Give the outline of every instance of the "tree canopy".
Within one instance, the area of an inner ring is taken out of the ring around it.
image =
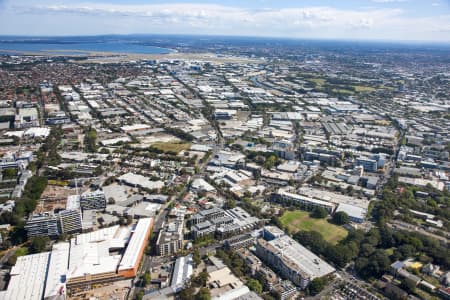
[[[326,283],[327,283],[325,278],[321,277],[322,278],[315,278],[313,279],[308,287],[308,290],[311,295],[316,295],[322,291],[326,285]]]
[[[313,209],[310,215],[311,217],[316,218],[323,218],[327,217],[328,213],[326,209],[321,207],[317,207]]]
[[[261,284],[258,280],[253,279],[249,279],[246,284],[250,290],[251,290],[258,294],[261,294],[263,290],[263,288]]]
[[[348,224],[350,220],[348,214],[342,211],[335,213],[332,218],[333,223],[337,225],[341,225]]]
[[[48,244],[49,238],[47,237],[34,237],[31,242],[30,251],[33,253],[38,253],[43,252],[46,248],[47,242]]]

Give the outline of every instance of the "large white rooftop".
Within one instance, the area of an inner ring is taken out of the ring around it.
[[[46,277],[48,261],[50,256],[50,252],[45,252],[43,253],[35,254],[18,257],[17,261],[10,273],[11,278],[6,291],[0,291],[0,299],[3,300],[19,299],[24,300],[41,300],[44,292],[44,285]]]
[[[68,269],[68,261],[69,257],[70,243],[65,242],[54,244],[50,256],[50,260],[48,270],[48,274],[46,282],[45,289],[44,299],[50,297],[54,297],[60,295],[64,295],[66,290],[65,285],[65,280]]]
[[[144,130],[152,128],[148,125],[144,124],[135,124],[133,125],[129,125],[121,127],[122,130],[126,132],[141,130]]]
[[[233,300],[238,299],[238,298],[250,293],[250,292],[249,288],[245,285],[243,285],[238,288],[234,289],[232,289],[222,294],[220,294],[214,297],[211,298],[214,300]]]
[[[369,205],[369,201],[350,196],[340,194],[325,190],[307,187],[304,186],[298,190],[299,194],[324,201],[340,204],[344,203],[349,205],[356,206],[367,209]]]
[[[209,192],[215,191],[215,188],[207,182],[202,178],[197,178],[191,183],[191,187],[196,190],[203,190]]]
[[[133,231],[131,238],[119,265],[119,270],[126,270],[134,267],[138,262],[140,252],[142,248],[146,246],[147,238],[153,222],[153,218],[140,218]]]
[[[146,244],[146,237],[153,223],[153,218],[140,219],[134,229],[132,226],[122,227],[118,225],[79,235],[71,239],[70,243],[64,242],[54,244],[51,252],[22,256],[18,258],[16,264],[10,272],[11,278],[7,290],[0,292],[0,300],[22,299],[29,300],[58,297],[65,294],[66,280],[87,275],[92,275],[110,272],[115,273],[118,269],[126,269],[137,266],[140,251]],[[127,245],[124,255],[118,253],[111,255],[109,251],[122,250]]]
[[[292,269],[297,270],[311,279],[311,280],[317,277],[322,277],[335,271],[335,269],[320,258],[287,235],[285,235],[268,242],[274,249],[277,255],[279,255]]]
[[[337,207],[336,212],[344,212],[349,216],[353,218],[364,219],[367,213],[367,210],[363,208],[356,206],[351,205],[343,203],[341,204],[339,204],[338,209]]]
[[[41,127],[36,127],[34,128],[30,128],[26,130],[24,134],[27,136],[44,138],[48,136],[50,134],[50,130],[49,128]]]
[[[281,189],[277,192],[281,195],[290,198],[294,200],[307,202],[312,203],[323,206],[332,207],[334,208],[334,204],[330,202],[316,199],[309,197],[291,193]]]
[[[106,228],[88,233],[81,234],[71,240],[71,244],[69,264],[69,270],[67,275],[67,279],[83,276],[86,274],[96,274],[108,272],[115,272],[121,260],[121,255],[110,255],[109,249],[123,249],[128,240],[131,232],[131,227],[121,227],[118,225]]]
[[[131,173],[127,173],[117,178],[121,181],[123,181],[130,185],[139,186],[144,188],[153,189],[158,189],[163,187],[165,182],[161,181],[152,181],[148,178],[144,176],[137,174]]]
[[[89,274],[98,274],[111,272],[115,272],[122,256],[118,255],[109,256],[109,245],[107,241],[103,242],[90,243],[79,245],[71,250],[70,263],[69,271],[67,275],[67,279],[79,277]]]
[[[177,292],[182,289],[186,281],[192,276],[193,272],[193,260],[192,255],[190,255],[183,257],[179,257],[176,261],[173,274],[171,285],[172,289],[176,292]]]
[[[67,198],[66,206],[66,210],[76,210],[80,208],[80,196],[78,195],[69,195]]]

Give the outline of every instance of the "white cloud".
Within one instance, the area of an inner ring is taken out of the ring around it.
[[[331,7],[306,7],[275,9],[249,9],[213,4],[201,4],[189,3],[142,5],[85,3],[47,4],[33,0],[17,0],[10,4],[9,12],[0,12],[0,33],[12,34],[14,32],[5,32],[6,28],[13,30],[33,23],[32,28],[23,29],[28,35],[30,29],[34,34],[91,34],[114,33],[193,33],[238,35],[273,36],[317,38],[393,39],[450,39],[445,33],[437,33],[436,28],[447,28],[448,16],[424,18],[408,18],[401,9],[389,8],[340,9]],[[385,2],[405,0],[373,0]],[[28,1],[34,1],[30,5]]]
[[[203,23],[213,28],[217,25],[226,22],[231,26],[245,24],[249,27],[264,23],[283,28],[299,27],[306,24],[316,28],[333,26],[352,27],[359,23],[363,27],[369,27],[378,20],[398,15],[402,12],[396,9],[363,11],[351,10],[342,10],[329,7],[310,7],[300,8],[255,10],[230,7],[220,5],[188,4],[148,5],[117,5],[95,4],[85,4],[81,5],[40,5],[29,7],[15,7],[16,10],[23,13],[64,14],[86,16],[138,17],[149,24],[160,21],[171,22],[193,21]]]
[[[431,4],[432,6],[436,7],[440,6],[440,3],[435,2]]]

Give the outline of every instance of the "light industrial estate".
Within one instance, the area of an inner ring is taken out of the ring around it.
[[[0,299],[58,300],[99,299],[175,300],[402,299],[448,299],[450,294],[450,126],[449,47],[440,44],[424,45],[256,38],[135,35],[91,37],[29,38],[0,37]],[[119,12],[116,7],[102,13],[117,15],[117,24],[128,14],[140,14],[137,19],[159,19],[159,14],[133,11]],[[17,45],[39,49],[46,45],[56,52],[2,52]],[[134,53],[139,49],[149,51],[158,45],[158,54]],[[103,47],[101,54],[82,49]],[[398,2],[373,4],[390,6],[407,4]],[[194,18],[187,10],[183,18]]]
[[[69,242],[54,243],[52,251],[19,257],[16,265],[11,273],[11,279],[7,290],[0,293],[0,299],[57,299],[72,295],[76,295],[77,291],[127,278],[134,278],[137,274],[139,265],[145,250],[153,224],[153,219],[149,218],[139,220],[135,226],[122,227],[118,225],[78,235]]]

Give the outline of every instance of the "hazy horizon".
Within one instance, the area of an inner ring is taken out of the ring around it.
[[[415,40],[392,40],[370,39],[353,39],[313,38],[292,37],[272,36],[259,36],[237,35],[224,35],[202,34],[181,34],[143,33],[130,33],[124,34],[107,33],[103,34],[86,34],[80,35],[76,34],[70,35],[27,35],[5,34],[0,34],[0,38],[7,39],[56,39],[73,38],[120,37],[129,38],[133,37],[166,38],[172,38],[181,37],[190,38],[231,39],[264,40],[295,41],[302,42],[331,42],[341,43],[384,44],[399,45],[422,46],[431,46],[435,45],[440,46],[450,46],[450,41]]]
[[[135,35],[139,34],[158,35],[228,36],[247,37],[309,39],[325,40],[423,42],[450,43],[450,2],[446,0],[427,1],[421,0],[359,0],[338,1],[320,0],[316,1],[266,0],[250,0],[243,3],[235,0],[217,1],[196,0],[191,1],[183,0],[150,1],[140,0],[127,1],[123,0],[76,0],[44,1],[30,0],[0,0],[0,35],[27,36],[87,36],[110,35]]]

